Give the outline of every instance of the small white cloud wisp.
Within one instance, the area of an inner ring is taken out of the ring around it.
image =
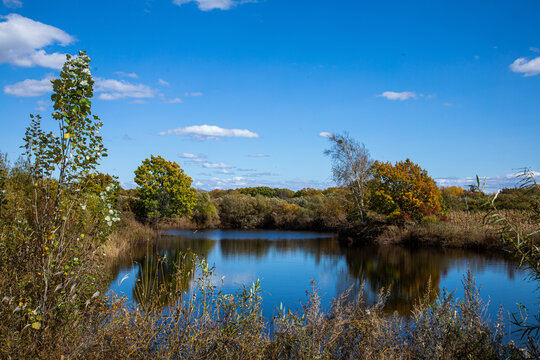
[[[181,99],[177,97],[175,98],[167,99],[163,100],[163,103],[168,104],[174,104],[183,103],[182,99]]]
[[[120,80],[96,78],[95,91],[99,94],[98,98],[102,100],[114,100],[126,98],[136,98],[140,99],[145,98],[151,98],[155,96],[155,90],[144,84],[133,84],[126,81]]]
[[[386,91],[381,94],[377,96],[382,97],[383,97],[389,100],[398,100],[403,101],[409,99],[413,99],[417,98],[417,94],[413,92],[407,91],[401,92],[387,91]]]
[[[480,177],[480,181],[485,183],[484,190],[488,192],[495,192],[499,189],[506,188],[512,188],[518,186],[521,179],[520,176],[522,172],[516,173],[486,177]],[[476,185],[476,177],[459,178],[453,177],[449,177],[447,178],[436,178],[435,180],[438,186],[458,186],[466,188],[470,185]],[[537,181],[540,181],[540,172],[535,171],[531,173]]]
[[[143,103],[143,99],[148,98],[153,98],[157,94],[155,90],[144,84],[135,84],[120,80],[95,78],[95,92],[100,95],[96,96],[102,100],[115,100],[127,98],[136,99],[130,103]],[[21,97],[31,97],[40,96],[52,92],[52,86],[49,80],[53,79],[53,75],[49,74],[44,78],[39,80],[35,79],[27,79],[4,87],[4,93],[12,96]],[[178,103],[182,100],[178,98],[167,100],[167,103]]]
[[[138,76],[137,74],[132,72],[133,73],[121,72],[123,71],[119,71],[114,73],[117,74],[117,75],[127,77],[136,79]]]
[[[192,2],[196,3],[199,9],[203,11],[208,11],[216,9],[223,10],[228,10],[240,4],[252,2],[256,2],[256,0],[173,0],[173,3],[178,6],[181,6]]]
[[[4,87],[4,92],[5,94],[17,97],[34,97],[43,95],[52,92],[52,82],[51,84],[52,75],[49,75],[44,78],[40,80],[31,79],[27,79]]]
[[[202,165],[204,168],[215,169],[230,169],[235,167],[232,165],[221,163],[212,163],[207,162],[202,164]]]
[[[319,133],[319,137],[328,138],[332,138],[334,135],[333,134],[329,132],[324,132],[324,131]]]
[[[3,4],[8,8],[14,9],[19,8],[21,8],[23,5],[22,1],[18,0],[3,0]]]

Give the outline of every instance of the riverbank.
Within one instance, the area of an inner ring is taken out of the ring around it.
[[[372,213],[365,225],[358,221],[350,222],[341,217],[325,223],[299,223],[289,222],[285,224],[260,223],[256,226],[233,226],[229,223],[224,224],[215,220],[211,223],[199,223],[188,217],[168,218],[152,223],[139,221],[130,213],[125,213],[117,229],[113,233],[106,245],[106,255],[114,258],[118,254],[134,246],[153,241],[164,231],[173,229],[186,230],[241,229],[248,230],[261,229],[294,230],[328,232],[338,233],[340,241],[350,246],[357,246],[369,244],[378,245],[398,245],[416,247],[436,247],[459,248],[481,250],[504,250],[504,244],[500,239],[499,227],[485,224],[486,212],[452,211],[441,217],[427,217],[420,222],[390,221],[383,216]],[[537,228],[538,224],[533,222],[523,211],[515,210],[504,210],[499,213],[515,224],[525,233],[531,233]]]
[[[420,222],[390,222],[383,217],[372,216],[366,225],[352,223],[347,227],[338,231],[341,240],[353,245],[363,244],[390,245],[400,245],[418,247],[438,247],[459,248],[481,250],[504,250],[505,246],[501,239],[500,228],[496,225],[488,225],[485,220],[488,212],[477,212],[453,211],[439,218],[427,218]],[[522,211],[514,210],[504,210],[499,213],[518,227],[524,233],[531,233],[537,229],[538,225]]]
[[[110,261],[117,258],[122,255],[128,253],[130,249],[139,246],[154,243],[160,237],[161,231],[148,223],[137,220],[133,214],[128,212],[122,213],[120,221],[116,228],[111,234],[103,245],[103,251],[106,258]]]

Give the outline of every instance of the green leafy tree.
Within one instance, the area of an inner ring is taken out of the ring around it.
[[[428,175],[427,171],[423,169],[409,159],[397,162],[393,165],[388,162],[387,163],[376,161],[372,166],[373,180],[370,185],[372,191],[370,201],[372,208],[379,213],[395,218],[399,217],[419,220],[424,216],[438,215],[442,209],[440,192],[434,180]]]
[[[263,186],[259,186],[261,187],[253,187],[243,188],[237,189],[237,193],[238,192],[245,195],[249,195],[254,197],[258,195],[261,195],[267,197],[275,197],[275,189],[269,187]]]
[[[140,199],[142,211],[145,216],[155,218],[175,216],[179,216],[191,213],[197,201],[196,190],[191,187],[192,179],[184,173],[183,169],[175,162],[168,161],[161,157],[152,155],[150,159],[145,159],[142,163],[135,171],[135,181],[138,186],[138,195]]]

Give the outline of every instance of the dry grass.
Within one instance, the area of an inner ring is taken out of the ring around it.
[[[198,290],[174,296],[174,289],[159,288],[158,277],[148,283],[153,289],[165,292],[169,300],[167,311],[162,311],[162,307],[148,303],[130,311],[119,301],[108,301],[113,307],[103,313],[104,302],[101,306],[101,311],[93,321],[93,331],[87,332],[80,345],[70,350],[70,358],[99,359],[342,359],[535,359],[538,355],[532,342],[527,350],[518,348],[511,342],[504,342],[504,320],[500,318],[492,324],[485,317],[486,306],[481,300],[470,273],[463,281],[465,292],[464,299],[457,300],[447,293],[434,303],[430,303],[431,293],[425,293],[425,299],[416,305],[408,322],[399,316],[385,314],[383,309],[388,293],[380,292],[377,303],[368,307],[363,293],[354,294],[347,292],[335,300],[332,307],[326,311],[322,311],[316,286],[310,291],[306,305],[299,313],[280,308],[274,317],[272,332],[261,314],[261,287],[257,283],[234,294],[223,294],[212,279],[212,271],[203,262],[199,277],[194,278]]]
[[[136,220],[132,213],[126,212],[122,214],[121,220],[117,228],[112,233],[102,247],[106,257],[110,262],[123,254],[128,252],[131,248],[156,241],[159,237],[160,232],[148,224],[144,224]]]
[[[167,218],[161,219],[157,222],[156,227],[161,230],[179,229],[184,230],[194,230],[199,228],[197,224],[189,218],[184,216],[185,217],[179,217]]]
[[[376,237],[375,242],[379,244],[402,244],[420,246],[431,246],[488,249],[504,249],[504,244],[500,239],[499,227],[492,225],[486,225],[487,212],[477,212],[453,211],[446,215],[446,221],[428,218],[423,222],[417,224],[409,223],[398,225],[387,224],[382,232]],[[531,220],[525,212],[516,210],[504,210],[499,213],[520,227],[523,232],[530,233],[539,228],[538,224]]]

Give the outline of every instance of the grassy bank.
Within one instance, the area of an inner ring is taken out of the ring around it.
[[[109,261],[129,252],[131,248],[147,244],[151,244],[158,240],[161,232],[154,226],[137,220],[133,214],[125,211],[121,216],[120,222],[102,246],[104,254]]]
[[[429,217],[420,222],[391,222],[380,216],[373,215],[367,225],[358,224],[350,224],[340,231],[341,238],[345,241],[354,244],[374,243],[380,245],[389,245],[427,246],[497,250],[505,250],[505,245],[500,239],[500,226],[486,223],[486,217],[490,213],[484,212],[451,211],[442,218]],[[525,233],[531,233],[537,229],[538,224],[523,211],[517,210],[501,210],[500,214],[514,223]]]
[[[290,219],[286,222],[276,221],[277,213],[269,211],[268,213],[259,215],[259,221],[253,221],[254,216],[247,220],[238,219],[236,223],[225,221],[213,220],[211,224],[199,222],[192,218],[185,217],[162,219],[154,224],[154,228],[160,231],[174,229],[192,230],[221,229],[265,229],[298,230],[332,232],[338,233],[342,241],[351,245],[363,245],[367,244],[441,247],[460,248],[467,248],[481,250],[504,250],[505,246],[500,240],[500,226],[486,224],[486,217],[489,213],[482,211],[473,212],[461,211],[451,211],[440,217],[426,217],[421,222],[392,221],[383,216],[370,212],[367,224],[363,224],[359,221],[349,221],[340,213],[336,216],[327,215],[323,222],[320,217],[314,216],[318,220]],[[522,210],[501,210],[500,214],[514,223],[524,232],[531,233],[539,226]],[[142,227],[148,231],[154,231],[151,226],[138,223],[132,228]],[[130,216],[127,221],[134,222],[134,217]],[[274,220],[263,221],[273,216]],[[134,236],[127,232],[127,237]]]

